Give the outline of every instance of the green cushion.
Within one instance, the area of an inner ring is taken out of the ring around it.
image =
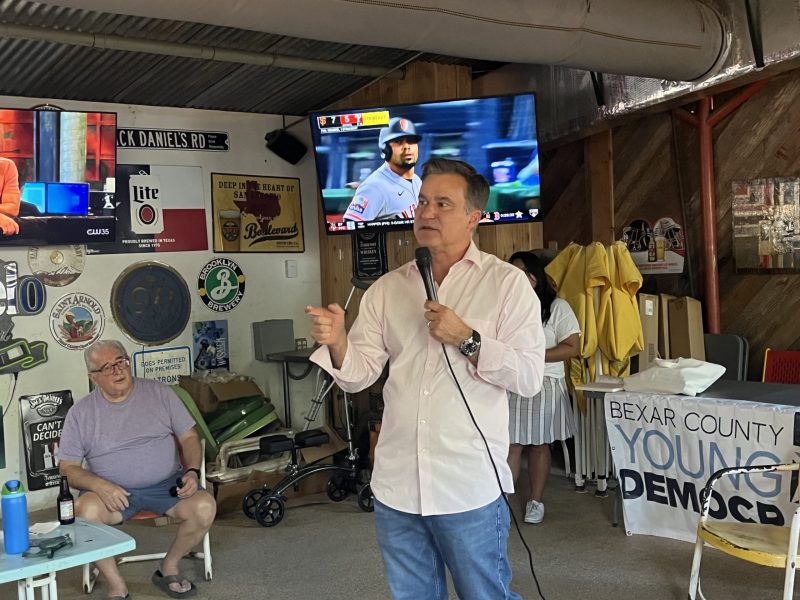
[[[277,413],[265,405],[241,419],[232,425],[217,434],[216,440],[220,445],[227,441],[238,440],[243,439],[274,421],[278,418]]]
[[[235,423],[254,411],[264,406],[265,400],[262,396],[257,395],[220,403],[219,409],[206,416],[208,427],[213,433],[226,428]]]
[[[219,451],[219,445],[212,434],[206,422],[188,391],[178,385],[171,385],[173,390],[181,400],[188,411],[195,421],[199,434],[205,441],[205,450],[206,458],[213,460],[217,455]]]

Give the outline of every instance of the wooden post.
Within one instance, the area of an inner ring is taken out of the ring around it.
[[[591,210],[591,223],[592,241],[610,244],[615,241],[613,178],[612,133],[610,129],[587,138],[584,147],[584,151],[587,179],[587,188]]]

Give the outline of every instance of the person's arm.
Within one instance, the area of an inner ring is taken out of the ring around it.
[[[473,330],[450,308],[433,300],[427,300],[424,305],[426,310],[425,315],[431,336],[439,342],[452,345],[460,350],[460,344],[471,336]],[[467,358],[473,366],[477,367],[480,354],[480,347],[475,354]]]
[[[383,194],[378,183],[365,180],[356,190],[352,199],[343,217],[345,220],[362,221],[371,221],[376,219],[383,209],[385,202]]]
[[[129,492],[117,485],[88,471],[81,466],[81,461],[70,461],[62,458],[59,463],[59,473],[67,478],[71,487],[81,490],[95,492],[109,511],[121,511],[128,507],[128,500]]]
[[[200,441],[196,427],[192,427],[178,438],[183,463],[186,469],[199,469],[203,459]],[[190,497],[198,490],[200,486],[199,475],[194,471],[188,471],[182,476],[183,486],[178,489],[178,497],[182,499]]]
[[[389,356],[383,340],[383,327],[381,317],[383,313],[383,293],[376,281],[365,293],[361,301],[357,318],[348,335],[344,325],[345,312],[337,305],[329,305],[327,310],[317,307],[306,307],[306,312],[313,317],[312,336],[316,341],[324,346],[312,354],[310,360],[332,376],[338,386],[345,392],[352,393],[365,389],[374,383],[381,375]]]
[[[538,298],[521,270],[507,274],[507,279],[499,282],[495,292],[499,297],[499,312],[496,331],[481,331],[481,344],[475,374],[483,380],[525,397],[532,397],[540,391],[544,375],[545,337],[540,316],[541,310]]]
[[[0,204],[0,232],[3,235],[15,235],[19,233],[19,224],[11,217],[6,215],[1,212],[4,205]]]
[[[335,302],[326,308],[322,307],[306,306],[305,311],[312,319],[311,337],[319,344],[328,347],[331,365],[336,369],[340,369],[344,361],[348,346],[345,325],[345,311]]]
[[[18,171],[14,162],[8,159],[2,159],[5,166],[2,185],[2,195],[0,199],[0,214],[10,217],[17,217],[19,213],[20,203],[20,196],[21,196],[18,179]]]
[[[555,346],[546,350],[545,355],[545,363],[561,362],[579,355],[580,334],[576,333],[571,335]]]

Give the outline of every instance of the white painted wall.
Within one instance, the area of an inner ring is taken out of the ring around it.
[[[283,418],[283,392],[279,365],[255,361],[250,323],[267,319],[293,319],[295,337],[309,337],[309,322],[303,311],[305,305],[321,302],[318,227],[318,191],[308,127],[301,123],[290,131],[309,146],[309,152],[298,165],[292,166],[265,148],[264,133],[282,126],[281,116],[169,108],[7,97],[0,96],[0,108],[26,108],[47,102],[68,110],[96,110],[117,112],[119,127],[134,127],[226,131],[230,138],[230,152],[213,152],[118,149],[117,163],[139,163],[175,166],[198,166],[202,168],[204,197],[207,214],[209,251],[88,256],[84,273],[74,283],[61,288],[47,287],[47,305],[41,315],[14,318],[14,337],[48,342],[48,362],[19,374],[13,397],[8,396],[14,379],[9,375],[0,376],[0,402],[9,408],[3,419],[5,434],[6,468],[0,470],[0,483],[12,478],[26,481],[18,396],[70,388],[76,401],[88,394],[88,383],[81,351],[63,349],[52,337],[49,328],[49,314],[55,302],[67,292],[86,292],[101,302],[107,318],[103,338],[119,338],[131,353],[144,348],[125,337],[112,319],[110,302],[111,288],[118,274],[131,264],[146,260],[157,260],[167,263],[181,273],[192,292],[192,310],[189,322],[228,318],[231,370],[253,376]],[[301,186],[305,253],[229,254],[239,264],[247,278],[245,295],[240,305],[228,313],[216,313],[206,308],[196,291],[198,274],[202,266],[213,257],[210,182],[212,172],[299,178]],[[293,423],[298,425],[313,392],[313,376],[301,382],[292,381]],[[31,274],[27,259],[27,247],[0,247],[0,258],[18,262],[20,275]],[[55,507],[56,489],[29,493],[28,500],[31,509]],[[289,280],[285,275],[285,261],[289,259],[297,261],[297,277]],[[166,346],[192,345],[188,326],[186,331]]]

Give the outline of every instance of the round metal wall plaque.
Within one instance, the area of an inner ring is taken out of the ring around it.
[[[105,314],[99,302],[93,297],[85,293],[75,292],[64,296],[57,301],[51,311],[50,320],[50,327],[51,333],[56,341],[65,348],[75,350],[82,350],[101,337],[104,328],[105,320]]]
[[[30,247],[28,251],[28,263],[32,273],[46,285],[54,287],[62,287],[74,282],[84,270],[86,254],[86,246],[82,244],[75,245]]]
[[[246,278],[238,264],[228,258],[220,257],[208,262],[201,270],[198,280],[198,291],[203,302],[212,310],[219,312],[229,311],[238,306],[244,295]]]
[[[158,345],[168,342],[182,333],[188,324],[191,302],[188,286],[178,272],[169,266],[153,261],[147,261],[132,265],[122,272],[113,285],[111,297],[111,304],[113,317],[123,332],[134,341],[146,345]]]

